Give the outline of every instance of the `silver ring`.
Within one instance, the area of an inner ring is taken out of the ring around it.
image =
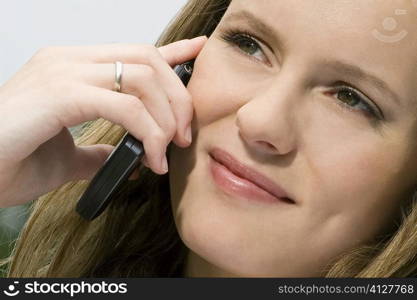
[[[115,76],[114,90],[117,92],[121,92],[121,82],[123,69],[123,65],[120,61],[116,61],[115,64],[116,69]]]

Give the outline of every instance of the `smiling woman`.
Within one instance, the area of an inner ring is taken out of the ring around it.
[[[189,148],[170,144],[167,149],[169,174],[157,174],[143,165],[139,167],[137,179],[128,182],[103,214],[91,223],[82,220],[74,211],[75,204],[87,186],[86,181],[71,181],[39,198],[9,260],[9,276],[100,277],[406,277],[417,276],[417,220],[416,179],[417,159],[415,143],[416,126],[417,36],[417,17],[410,1],[396,2],[313,0],[304,1],[190,0],[158,40],[158,47],[183,39],[204,35],[209,37],[196,57],[193,74],[186,88],[192,96],[193,116],[191,125],[193,140]],[[126,132],[122,127],[101,118],[91,122],[76,140],[76,145],[117,144]],[[400,21],[409,34],[395,44],[381,41],[370,34],[401,4],[410,13]]]

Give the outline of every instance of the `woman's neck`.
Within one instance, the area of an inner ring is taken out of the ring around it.
[[[190,249],[187,254],[184,269],[184,277],[238,277],[221,269],[210,263],[195,253]]]

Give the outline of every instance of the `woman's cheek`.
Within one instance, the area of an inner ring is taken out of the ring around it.
[[[231,103],[227,96],[227,88],[222,87],[219,83],[216,82],[216,79],[202,78],[197,78],[198,74],[195,79],[188,87],[193,99],[194,113],[194,117],[198,123],[198,127],[202,127],[230,114],[232,110],[231,105],[227,105],[227,103]],[[210,82],[210,85],[207,83]]]
[[[245,91],[241,88],[245,86],[245,78],[231,66],[230,55],[225,51],[232,51],[223,49],[216,44],[217,42],[212,42],[213,46],[208,43],[199,54],[195,62],[193,74],[187,88],[192,95],[195,117],[197,119],[199,127],[204,126],[224,117],[235,114],[239,107],[244,104],[245,98]]]

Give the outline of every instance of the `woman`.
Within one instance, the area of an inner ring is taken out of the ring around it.
[[[407,1],[401,2],[409,14],[401,16],[401,25],[409,35],[392,44],[372,34],[396,8],[391,1],[308,1],[190,0],[157,42],[158,50],[143,46],[131,48],[127,45],[46,49],[41,52],[0,91],[3,107],[15,112],[2,121],[2,177],[4,206],[30,201],[34,195],[50,192],[35,201],[31,215],[18,240],[9,264],[9,276],[46,276],[50,277],[81,276],[108,277],[144,276],[227,277],[404,277],[417,275],[417,211],[415,198],[417,157],[414,145],[416,128],[416,27],[415,8]],[[147,168],[142,165],[103,214],[91,223],[82,220],[74,211],[75,204],[85,189],[90,180],[113,147],[126,131],[119,124],[144,142]],[[194,73],[186,89],[174,77],[171,66],[195,58]],[[113,82],[112,63],[117,59],[125,63],[121,93],[111,92]],[[75,148],[66,128],[96,117],[76,140],[76,144],[91,147]],[[48,102],[26,114],[25,121],[11,122],[25,107],[23,96],[34,102],[47,98]],[[165,174],[162,165],[166,145],[172,140],[167,149],[169,172]],[[59,117],[48,121],[43,117],[52,106]],[[192,119],[192,144],[187,144],[186,129]],[[210,37],[170,44],[176,41],[201,35]],[[16,142],[23,146],[14,148],[7,146]]]

